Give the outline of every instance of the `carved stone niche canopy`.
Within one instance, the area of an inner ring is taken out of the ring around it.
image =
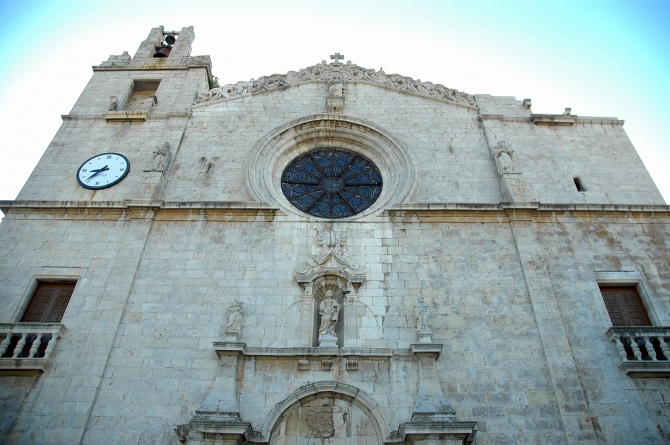
[[[325,230],[317,234],[315,250],[311,262],[305,262],[296,268],[294,278],[300,286],[305,316],[301,325],[303,332],[300,337],[311,338],[311,346],[330,347],[339,347],[348,346],[359,346],[360,340],[357,335],[358,319],[362,308],[356,305],[360,287],[365,280],[365,270],[350,261],[347,255],[346,242],[346,235],[344,231]],[[315,314],[310,320],[310,312]]]

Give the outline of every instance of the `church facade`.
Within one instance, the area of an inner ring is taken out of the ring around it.
[[[670,347],[670,213],[617,118],[535,114],[528,99],[468,94],[439,84],[364,68],[335,56],[308,68],[217,86],[208,56],[191,56],[192,26],[172,32],[155,27],[134,55],[111,56],[100,64],[16,200],[0,202],[5,217],[0,226],[0,280],[3,284],[0,330],[0,442],[11,444],[394,444],[642,444],[670,442]]]

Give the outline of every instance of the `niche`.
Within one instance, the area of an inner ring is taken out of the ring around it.
[[[346,283],[342,278],[334,275],[325,275],[314,280],[314,328],[312,334],[312,345],[317,348],[320,344],[319,336],[323,321],[320,309],[322,302],[330,297],[338,304],[337,321],[334,326],[334,331],[337,338],[337,347],[343,347],[344,327],[345,322],[344,318],[344,314]]]
[[[144,79],[140,80],[134,80],[131,93],[125,108],[126,110],[147,111],[157,104],[156,93],[160,83],[160,79]]]

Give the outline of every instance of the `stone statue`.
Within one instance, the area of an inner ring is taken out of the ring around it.
[[[244,303],[238,300],[231,304],[228,309],[226,330],[231,331],[235,331],[240,332],[242,328],[243,317],[242,308]]]
[[[319,304],[319,313],[321,316],[321,323],[319,329],[319,335],[323,335],[336,336],[335,327],[338,320],[339,304],[332,298],[333,292],[329,290],[326,293],[326,298]]]
[[[157,146],[153,153],[154,155],[151,171],[155,171],[164,172],[167,168],[171,158],[171,153],[169,147],[169,143],[165,142],[162,146]]]
[[[417,336],[420,343],[432,343],[432,330],[429,321],[431,313],[429,306],[425,302],[424,297],[419,297],[417,304],[415,307],[415,314],[417,321]]]
[[[427,332],[431,331],[430,325],[429,323],[430,311],[431,310],[426,307],[421,310],[418,320],[417,329],[420,332]]]
[[[344,84],[340,82],[335,82],[337,83],[332,83],[328,88],[328,96],[331,97],[343,97],[344,95]]]
[[[514,150],[510,147],[509,147],[505,141],[498,141],[496,148],[495,157],[498,167],[500,174],[512,172],[514,169],[514,162],[513,158]]]
[[[118,109],[118,100],[116,96],[111,96],[110,99],[111,99],[109,109],[108,107],[108,111],[117,111]]]

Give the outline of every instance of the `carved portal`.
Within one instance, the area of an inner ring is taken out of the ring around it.
[[[344,400],[340,400],[333,397],[322,397],[304,404],[295,408],[286,415],[283,421],[276,426],[272,433],[270,445],[315,444],[352,445],[361,443],[370,445],[382,443],[373,419],[356,406]]]

